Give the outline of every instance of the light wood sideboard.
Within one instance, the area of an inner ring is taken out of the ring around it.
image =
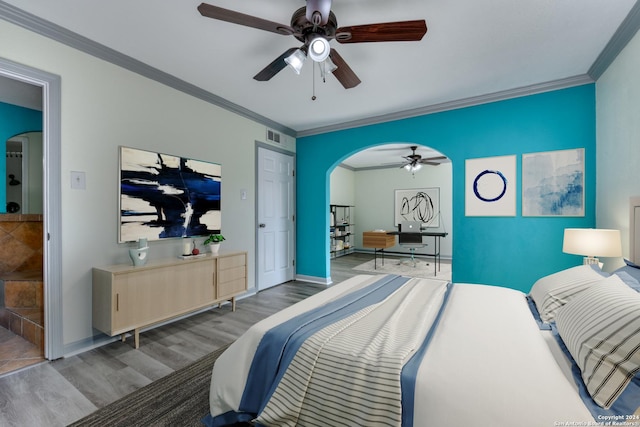
[[[135,348],[139,348],[139,337],[140,329],[229,300],[235,312],[236,307],[235,300],[237,295],[247,291],[247,252],[234,252],[183,259],[179,258],[149,261],[145,266],[134,266],[127,264],[93,268],[93,327],[111,336],[121,334],[124,342],[126,332],[133,331]]]

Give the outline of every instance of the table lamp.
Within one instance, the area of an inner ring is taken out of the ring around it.
[[[584,255],[583,264],[599,264],[599,260],[595,256],[608,257],[622,257],[620,230],[606,229],[578,228],[568,228],[564,230],[563,248],[563,252],[571,254]]]

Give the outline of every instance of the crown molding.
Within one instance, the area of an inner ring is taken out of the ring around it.
[[[87,38],[58,25],[18,8],[0,0],[0,18],[6,21],[56,41],[83,52],[121,67],[145,77],[156,81],[177,90],[257,122],[295,138],[296,133],[294,130],[216,95],[131,57]]]
[[[587,74],[595,80],[599,79],[606,70],[635,35],[640,28],[640,2],[636,2],[626,17],[620,25],[605,47],[589,69]]]
[[[596,82],[640,29],[640,2],[637,1],[602,51],[588,70],[587,74],[500,92],[429,106],[353,121],[300,131],[295,135],[299,138],[303,137],[375,124],[466,107],[518,97],[576,86]]]
[[[288,135],[297,138],[348,129],[376,124],[457,109],[576,86],[595,82],[606,70],[637,32],[640,27],[640,2],[636,2],[627,16],[586,74],[479,96],[375,116],[367,118],[299,131],[292,129],[196,86],[87,38],[0,0],[0,18],[81,51],[119,66],[217,106],[257,122]]]
[[[343,130],[398,120],[426,115],[478,105],[493,102],[551,91],[592,83],[595,81],[588,75],[581,75],[568,78],[493,93],[479,96],[422,107],[367,118],[363,119],[300,131],[296,135],[298,138],[308,136]]]

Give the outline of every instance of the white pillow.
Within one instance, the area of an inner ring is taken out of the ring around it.
[[[608,409],[626,388],[635,375],[640,372],[640,294],[629,287],[617,276],[613,275],[603,281],[603,286],[593,286],[569,302],[557,312],[556,323],[558,332],[581,371],[581,375],[589,393],[595,402],[602,407]]]
[[[535,303],[539,313],[540,317],[543,322],[552,322],[555,317],[556,311],[574,297],[605,277],[605,276],[596,266],[595,268],[590,265],[580,265],[544,277],[535,282],[530,292],[531,297]]]

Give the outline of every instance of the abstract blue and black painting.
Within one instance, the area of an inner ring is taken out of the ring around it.
[[[220,232],[221,224],[221,164],[120,146],[120,215],[119,242],[137,241],[141,238],[152,240],[181,237],[201,236]]]
[[[573,149],[524,154],[522,160],[522,216],[584,216],[584,148]]]

